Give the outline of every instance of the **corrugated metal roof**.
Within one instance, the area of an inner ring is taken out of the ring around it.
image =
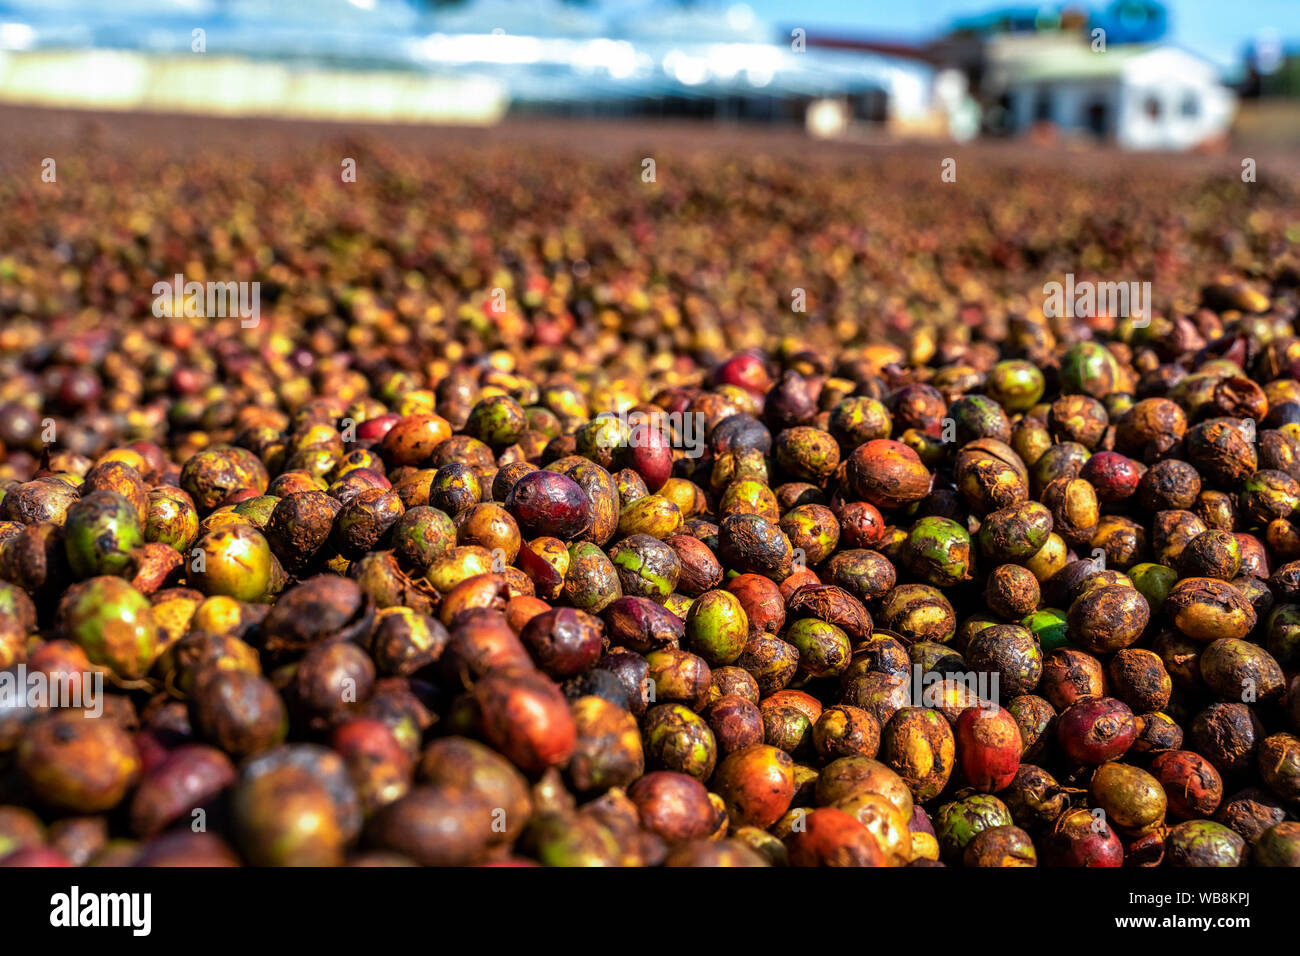
[[[587,100],[633,96],[797,95],[822,96],[924,84],[932,72],[928,66],[879,55],[825,51],[796,52],[744,7],[687,8],[655,1],[636,7],[578,7],[555,0],[482,0],[428,12],[402,0],[303,0],[283,5],[245,0],[115,0],[110,5],[82,0],[0,0],[0,22],[11,20],[31,26],[30,47],[93,47],[165,53],[189,53],[193,28],[203,28],[208,52],[341,67],[397,69],[452,73],[488,70],[508,85],[512,99],[544,101]]]

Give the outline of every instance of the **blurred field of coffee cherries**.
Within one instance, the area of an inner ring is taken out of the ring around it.
[[[1300,198],[1294,178],[1247,186],[1208,159],[1172,165],[1112,156],[1030,174],[1005,155],[964,160],[960,184],[940,186],[936,164],[895,153],[827,157],[664,153],[656,183],[641,182],[637,158],[538,148],[423,151],[366,138],[346,145],[172,156],[159,148],[60,162],[60,186],[38,198],[12,173],[0,178],[0,685],[0,847],[0,865],[1095,866],[1300,866]],[[1045,316],[1043,283],[1066,275],[1155,285],[1150,315]],[[174,277],[260,285],[257,321],[155,309],[155,285]],[[356,155],[361,176],[340,185],[337,155]]]

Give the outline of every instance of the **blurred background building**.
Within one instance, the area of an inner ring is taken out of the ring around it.
[[[70,0],[0,0],[0,98],[13,102],[105,108],[410,121],[495,122],[507,114],[691,116],[725,120],[806,121],[813,103],[831,98],[843,107],[842,124],[855,118],[906,127],[931,109],[933,69],[911,60],[856,53],[807,51],[797,37],[779,38],[744,5],[571,3],[560,0],[468,0],[459,3],[410,0],[301,0],[286,4],[246,0],[117,0],[111,5]],[[813,121],[832,122],[824,108]]]
[[[939,23],[927,39],[900,41],[859,29],[802,29],[797,8],[777,22],[760,17],[746,4],[700,0],[293,0],[0,0],[0,102],[79,108],[401,122],[495,123],[508,116],[672,117],[796,124],[819,136],[878,137],[1050,134],[1141,149],[1187,149],[1221,141],[1233,120],[1235,95],[1214,63],[1165,41],[1169,16],[1155,0],[1119,0],[1093,10],[1076,4],[996,9]],[[1237,88],[1245,96],[1296,96],[1300,91],[1300,61],[1279,38],[1265,38],[1245,52]]]

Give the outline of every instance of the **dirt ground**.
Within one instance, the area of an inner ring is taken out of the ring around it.
[[[1293,175],[1300,174],[1300,155],[1284,142],[1269,142],[1253,134],[1245,142],[1208,153],[1168,154],[1131,154],[1112,149],[1068,144],[1042,145],[1023,140],[961,144],[914,141],[890,143],[840,142],[810,139],[799,127],[693,121],[633,122],[562,119],[512,119],[493,127],[421,126],[321,123],[304,121],[129,113],[107,113],[0,106],[0,167],[43,147],[92,153],[96,150],[161,150],[178,153],[219,149],[270,155],[349,140],[381,141],[397,147],[432,153],[517,145],[606,156],[651,150],[718,153],[739,156],[797,157],[801,161],[918,160],[970,157],[1016,169],[1062,170],[1077,175],[1090,171],[1102,176],[1129,171],[1137,175],[1158,170],[1197,172],[1239,167],[1244,148],[1262,165]]]

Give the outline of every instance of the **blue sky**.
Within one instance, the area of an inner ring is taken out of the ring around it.
[[[955,18],[977,14],[1004,6],[1033,6],[1032,2],[999,3],[989,0],[800,0],[745,0],[759,16],[778,26],[829,27],[884,38],[916,39],[932,35]],[[1166,0],[1170,23],[1169,40],[1208,57],[1225,68],[1238,64],[1244,43],[1272,27],[1290,45],[1300,45],[1300,0]],[[1107,6],[1107,0],[1078,5],[1098,10]]]

